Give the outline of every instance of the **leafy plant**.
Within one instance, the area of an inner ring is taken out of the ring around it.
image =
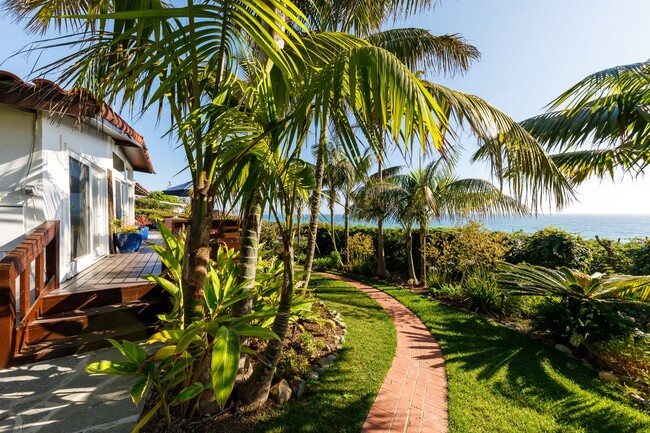
[[[606,341],[611,338],[627,336],[637,331],[640,325],[631,314],[635,306],[623,301],[627,299],[644,300],[650,296],[650,277],[622,276],[609,276],[601,274],[588,275],[565,268],[555,270],[526,264],[514,265],[506,263],[499,263],[497,280],[502,290],[511,295],[543,296],[547,298],[539,307],[539,314],[536,320],[537,326],[545,328],[563,337],[568,338],[573,345],[578,346],[584,342]]]
[[[503,259],[504,255],[508,248],[507,241],[504,235],[500,233],[492,233],[488,231],[479,223],[470,221],[467,225],[448,230],[434,232],[427,243],[426,254],[433,272],[437,273],[438,277],[445,281],[457,281],[480,270],[486,272],[492,269],[498,261]]]
[[[150,223],[150,221],[147,215],[143,214],[139,214],[135,216],[135,222],[141,227],[145,227],[149,225]]]
[[[369,235],[361,233],[356,233],[350,237],[348,247],[350,256],[348,263],[351,272],[359,272],[366,261],[371,260],[375,253],[372,237]]]
[[[462,283],[462,292],[465,301],[471,309],[487,313],[495,313],[500,312],[504,294],[501,292],[495,279],[492,275],[485,272],[479,272],[465,278]]]
[[[160,317],[167,325],[150,338],[146,344],[158,343],[163,345],[151,355],[134,343],[127,341],[119,342],[111,341],[127,361],[101,361],[87,365],[86,372],[93,374],[113,374],[134,376],[138,379],[131,389],[132,400],[137,404],[143,397],[148,389],[153,388],[157,393],[158,401],[141,419],[134,431],[144,426],[160,408],[164,411],[167,423],[171,425],[171,413],[174,407],[183,417],[191,417],[197,409],[202,394],[207,391],[212,392],[218,404],[223,407],[226,403],[234,386],[241,353],[255,353],[240,344],[241,337],[264,339],[279,339],[271,329],[258,325],[260,321],[268,318],[274,314],[271,310],[259,310],[240,317],[232,315],[233,306],[248,296],[236,281],[234,253],[223,249],[219,250],[216,263],[208,264],[208,278],[201,302],[196,307],[203,311],[199,319],[185,327],[182,288],[182,264],[184,256],[184,234],[177,240],[166,226],[160,226],[164,246],[151,245],[167,268],[163,276],[148,276],[148,280],[156,282],[171,295],[173,307],[172,313]],[[207,379],[204,372],[209,372]]]
[[[584,271],[588,269],[591,261],[591,249],[586,241],[584,241],[581,237],[573,235],[563,230],[550,226],[536,232],[524,240],[524,244],[513,250],[508,259],[512,263],[516,263],[525,262],[533,265],[551,268],[557,268],[563,266]]]
[[[342,265],[342,261],[341,254],[337,251],[333,251],[330,253],[329,260],[329,267],[332,269],[337,270],[341,269]]]
[[[138,229],[135,225],[131,225],[127,224],[121,219],[113,219],[111,223],[112,228],[114,232],[120,234],[133,233],[137,233]]]
[[[636,338],[631,336],[626,338],[612,340],[596,344],[592,346],[592,351],[597,358],[601,362],[612,371],[623,376],[623,377],[642,389],[646,393],[650,393],[650,339],[646,338]]]

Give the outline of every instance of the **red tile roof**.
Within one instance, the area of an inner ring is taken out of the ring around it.
[[[94,119],[98,117],[115,128],[124,138],[114,138],[116,143],[121,147],[135,170],[150,173],[154,173],[148,150],[143,137],[139,134],[123,119],[106,104],[99,101],[88,90],[76,88],[66,91],[55,83],[45,79],[33,79],[33,84],[29,84],[10,72],[0,70],[0,103],[31,109],[46,111],[64,115],[89,118]]]

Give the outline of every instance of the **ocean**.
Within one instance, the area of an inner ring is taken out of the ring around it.
[[[545,215],[522,217],[517,216],[486,218],[472,218],[482,223],[488,230],[509,232],[520,231],[527,233],[532,233],[548,226],[553,226],[571,233],[579,235],[585,238],[593,239],[596,235],[602,238],[628,240],[632,238],[641,238],[650,237],[650,215],[636,214],[632,215],[600,214],[555,214],[551,215]],[[464,224],[467,220],[442,220],[430,223],[430,227],[451,227]],[[353,221],[352,225],[374,226],[375,224],[359,221]],[[335,215],[335,224],[343,225],[343,215]],[[396,223],[387,222],[384,227],[399,227]],[[328,216],[321,215],[321,221],[329,222]],[[308,215],[303,218],[304,223],[308,221]]]

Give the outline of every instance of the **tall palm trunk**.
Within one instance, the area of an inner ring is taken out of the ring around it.
[[[345,207],[344,212],[344,230],[345,234],[344,255],[345,265],[349,267],[350,263],[350,251],[349,247],[350,229],[350,221],[349,223],[350,215],[350,211],[349,207],[350,195],[346,192],[345,202],[344,207]]]
[[[338,252],[336,240],[335,222],[334,217],[335,219],[335,203],[334,198],[333,185],[330,185],[330,193],[332,196],[329,201],[330,219],[330,226],[332,242],[333,251]]]
[[[187,328],[194,320],[200,318],[202,314],[202,306],[203,292],[206,282],[211,249],[209,244],[212,221],[212,211],[214,204],[214,198],[209,194],[210,186],[209,182],[204,182],[204,189],[195,191],[191,201],[192,219],[194,223],[190,225],[185,247],[186,252],[183,263],[183,322]]]
[[[426,225],[424,222],[420,222],[419,234],[420,246],[419,252],[420,254],[420,285],[425,287],[427,279],[426,256],[426,241],[427,243],[426,234]]]
[[[255,280],[258,261],[259,249],[259,240],[261,228],[261,217],[262,209],[261,202],[262,198],[259,191],[257,191],[247,199],[244,210],[243,221],[241,233],[240,248],[237,277],[238,283],[243,283],[243,291],[252,291],[255,287]],[[237,315],[242,316],[251,312],[253,299],[251,295],[236,306],[235,310]]]
[[[377,257],[377,276],[380,278],[388,278],[390,275],[386,267],[384,248],[384,242],[383,223],[384,215],[378,218],[378,234]],[[378,177],[380,182],[384,181],[383,180],[383,175],[382,158],[380,153],[377,158],[378,166]]]
[[[241,404],[254,407],[259,407],[267,400],[271,384],[282,348],[282,344],[287,332],[293,295],[294,281],[294,252],[291,233],[285,227],[282,238],[284,251],[284,271],[283,282],[278,310],[273,323],[272,329],[281,340],[270,340],[266,348],[259,358],[259,362],[250,378],[240,388],[238,392],[238,399]]]
[[[409,224],[406,228],[406,237],[407,259],[409,275],[409,279],[412,280],[412,285],[419,285],[419,283],[415,271],[413,256],[413,245],[412,226]]]
[[[321,131],[318,145],[316,153],[315,180],[315,189],[310,198],[310,219],[307,248],[303,279],[304,288],[308,287],[311,274],[312,266],[315,253],[316,242],[318,227],[318,221],[320,210],[321,196],[324,174],[324,151],[327,137],[326,126],[326,121],[321,127]]]
[[[296,247],[299,251],[300,247],[301,239],[301,227],[302,213],[303,207],[302,209],[302,204],[297,205],[297,216],[296,214],[297,221],[297,225],[296,242],[297,246]]]

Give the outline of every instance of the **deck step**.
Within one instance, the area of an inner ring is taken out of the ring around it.
[[[42,315],[49,315],[110,305],[126,303],[152,298],[159,297],[163,291],[161,288],[153,283],[142,283],[142,284],[105,288],[96,288],[91,291],[81,291],[68,293],[60,291],[55,291],[47,294],[43,299]]]
[[[164,302],[161,297],[121,304],[116,304],[58,313],[54,314],[48,314],[30,323],[26,329],[24,339],[27,345],[49,340],[59,340],[104,330],[108,330],[132,324],[144,327],[156,322],[156,315],[162,311]]]
[[[153,334],[156,330],[158,326],[142,326],[142,324],[132,324],[109,330],[96,331],[60,340],[44,341],[34,344],[29,345],[22,350],[21,353],[13,358],[12,364],[16,365],[34,362],[82,353],[111,346],[107,339],[138,341],[142,340]]]

